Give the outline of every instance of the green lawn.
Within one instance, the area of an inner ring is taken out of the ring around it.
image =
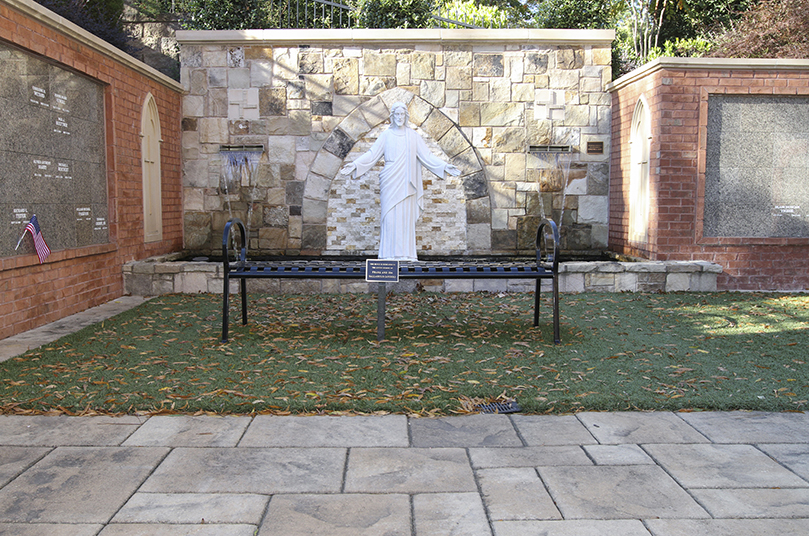
[[[231,307],[231,342],[221,344],[221,296],[211,295],[175,295],[156,298],[130,311],[0,365],[0,413],[57,412],[72,414],[161,412],[284,413],[396,412],[434,416],[468,411],[477,403],[513,398],[527,413],[558,413],[588,410],[804,410],[809,399],[808,333],[809,294],[707,293],[562,295],[562,345],[552,344],[550,301],[543,301],[539,328],[531,327],[533,294],[443,294],[419,293],[388,296],[386,341],[376,342],[376,300],[374,295],[253,295],[250,302],[250,324],[242,327],[237,303]]]

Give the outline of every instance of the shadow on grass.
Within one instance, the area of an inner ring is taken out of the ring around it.
[[[809,399],[809,375],[804,348],[809,322],[809,298],[804,294],[587,294],[562,296],[562,345],[553,345],[549,300],[542,303],[539,327],[533,327],[533,294],[442,294],[421,293],[388,296],[385,341],[376,342],[376,300],[372,295],[251,296],[248,326],[241,326],[238,307],[231,310],[231,341],[221,345],[221,297],[213,295],[176,295],[157,298],[123,314],[0,365],[0,410],[7,413],[54,412],[71,414],[197,412],[236,413],[363,413],[386,412],[437,415],[469,411],[472,401],[516,400],[526,413],[645,409],[668,410],[802,410]]]

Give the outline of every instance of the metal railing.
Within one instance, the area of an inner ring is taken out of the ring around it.
[[[355,7],[329,0],[269,0],[272,13],[272,20],[276,23],[278,28],[344,28],[357,27],[359,20],[359,10]],[[492,27],[491,21],[485,21],[482,17],[477,19],[473,14],[454,11],[440,5],[435,7],[432,17],[433,27],[455,28],[485,28]]]
[[[360,9],[350,4],[352,0],[258,0],[268,16],[263,24],[268,28],[311,29],[346,28],[360,27]],[[463,1],[443,0],[441,2],[435,1],[433,5],[430,28],[502,28],[510,26],[505,13],[489,6],[475,2],[465,3]],[[186,0],[127,0],[141,17],[145,16],[148,20],[157,20],[166,22],[187,20],[198,6],[193,2]]]
[[[277,23],[277,28],[348,28],[357,26],[359,12],[351,6],[328,0],[269,0],[272,17],[272,21]]]

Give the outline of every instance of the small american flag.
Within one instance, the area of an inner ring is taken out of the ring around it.
[[[51,252],[42,235],[41,230],[36,215],[33,215],[30,220],[25,229],[25,232],[30,232],[32,236],[37,254],[41,264],[49,256]]]

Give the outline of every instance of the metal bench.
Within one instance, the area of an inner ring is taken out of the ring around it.
[[[538,228],[536,242],[536,261],[510,260],[477,260],[473,258],[466,260],[462,257],[452,261],[399,262],[398,279],[534,279],[536,283],[533,326],[539,326],[540,288],[542,279],[550,279],[552,283],[553,309],[553,337],[556,344],[560,343],[558,274],[559,252],[559,234],[557,225],[551,220],[543,219]],[[282,278],[315,279],[320,278],[365,280],[367,273],[366,262],[334,259],[301,260],[297,259],[266,261],[252,261],[247,259],[246,233],[244,224],[234,217],[225,225],[222,243],[224,284],[222,322],[222,342],[227,342],[229,323],[229,284],[231,279],[239,279],[242,310],[242,324],[247,325],[247,297],[246,280],[254,278]],[[385,305],[386,288],[384,282],[380,282],[378,289],[378,307],[377,330],[378,341],[384,339]],[[238,232],[235,250],[231,249],[231,234],[235,228]]]

